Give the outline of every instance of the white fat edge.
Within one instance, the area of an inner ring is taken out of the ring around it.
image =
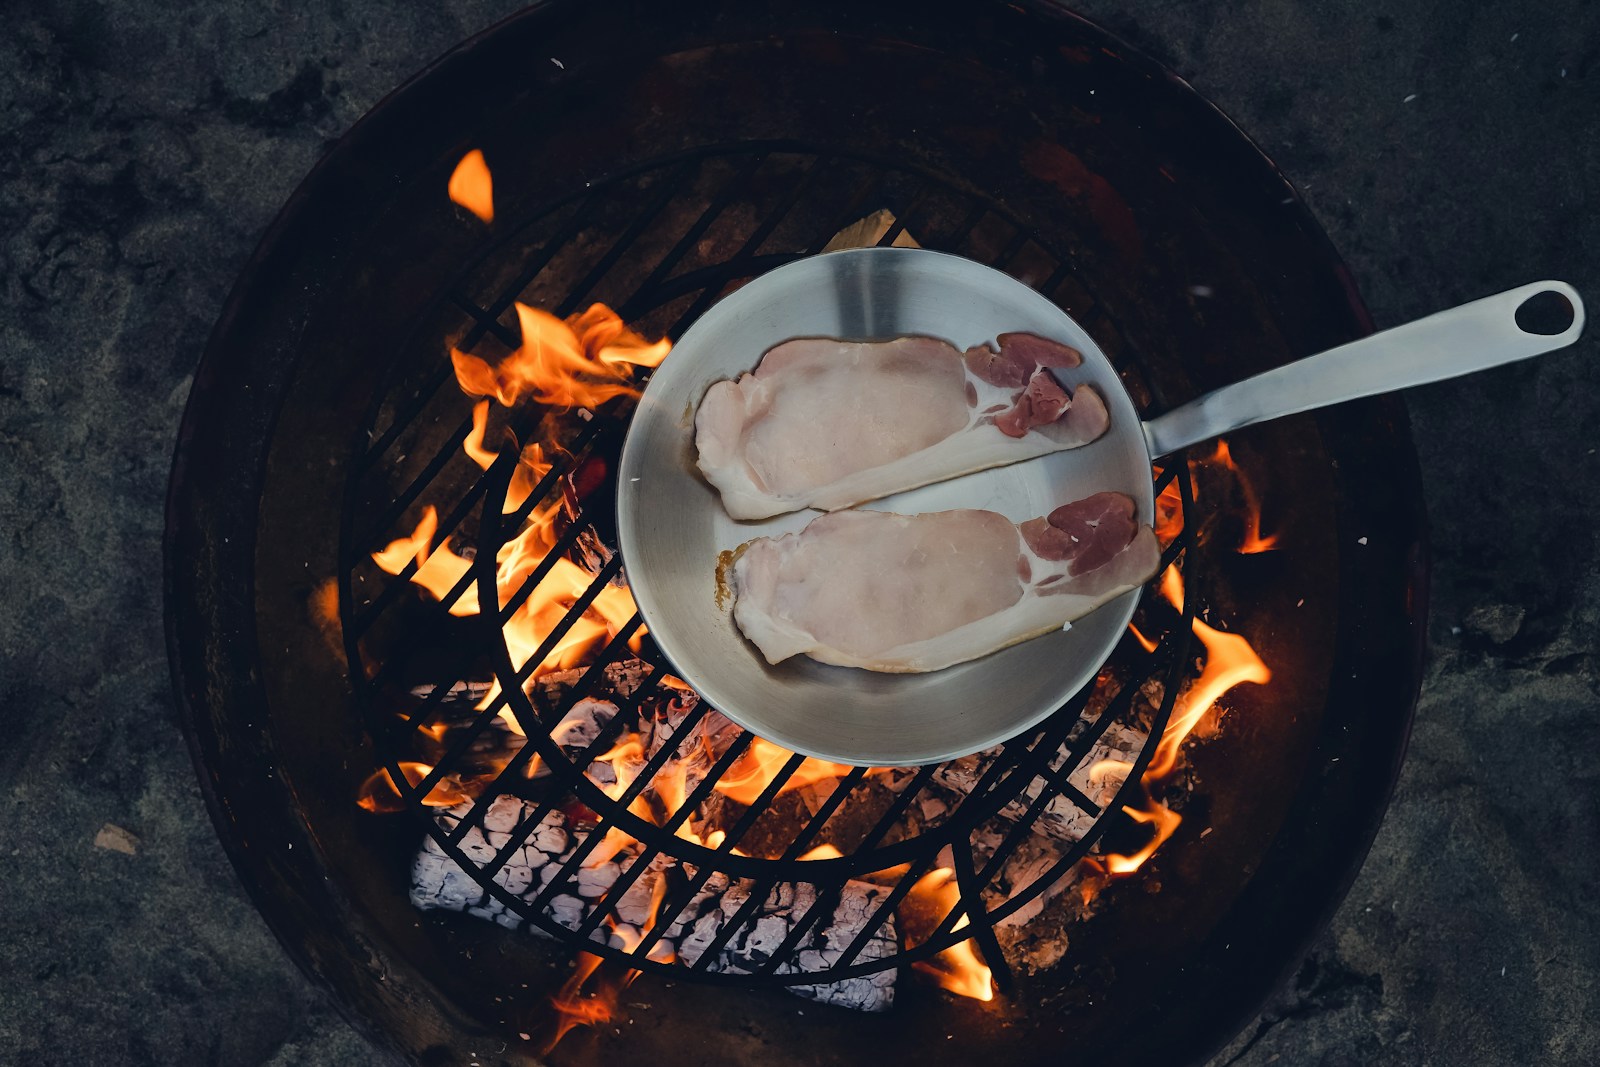
[[[807,505],[833,511],[978,471],[1007,465],[1069,448],[1047,435],[1031,432],[1020,438],[1010,438],[990,422],[969,426],[928,447],[894,461],[861,471],[809,492]]]
[[[772,589],[766,590],[759,603],[752,602],[751,584],[746,577],[746,570],[771,554],[784,552],[783,542],[800,538],[801,530],[775,538],[759,538],[749,543],[728,570],[727,579],[733,599],[732,615],[737,628],[761,653],[768,662],[775,664],[793,656],[807,653],[817,641],[810,633],[777,614],[776,594]]]
[[[985,412],[993,405],[1012,406],[1025,388],[995,386],[980,379],[964,368],[966,382],[974,387],[979,402],[969,408],[969,424],[933,445],[889,463],[864,470],[790,499],[799,499],[788,510],[806,506],[834,511],[965,475],[1079,447],[1094,441],[1063,440],[1042,431],[1048,427],[1031,427],[1020,439],[1003,433]],[[1084,383],[1075,386],[1064,383],[1054,371],[1046,368],[1072,397]],[[1059,419],[1047,426],[1057,426],[1068,417],[1065,411]]]
[[[793,496],[774,495],[759,485],[743,452],[750,425],[769,406],[766,395],[770,387],[751,372],[746,372],[730,381],[737,391],[740,403],[739,431],[735,440],[728,444],[716,461],[709,461],[701,445],[701,412],[705,403],[704,396],[696,410],[694,424],[696,466],[704,477],[718,492],[728,515],[739,520],[762,519],[804,507],[803,501],[796,501]]]
[[[757,608],[735,599],[733,613],[738,629],[756,648],[769,664],[776,664],[798,655],[811,654],[818,644],[816,638],[808,632],[779,617],[764,607]]]

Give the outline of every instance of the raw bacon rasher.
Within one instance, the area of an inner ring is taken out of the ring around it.
[[[1101,397],[1087,384],[1069,390],[1053,373],[1080,365],[1081,355],[1066,345],[1031,334],[1010,333],[962,352],[943,340],[918,335],[873,343],[811,338],[788,341],[768,351],[754,372],[711,386],[695,414],[698,469],[720,493],[725,510],[735,519],[757,519],[809,507],[834,510],[964,474],[1082,445],[1104,434],[1110,419]]]
[[[1161,550],[1150,528],[1135,521],[1134,501],[1120,493],[1100,493],[1017,526],[996,512],[972,509],[909,515],[872,511],[847,511],[821,516],[798,533],[751,541],[733,563],[734,617],[740,629],[772,664],[802,654],[826,663],[892,673],[928,672],[973,659],[1061,627],[1155,575]]]

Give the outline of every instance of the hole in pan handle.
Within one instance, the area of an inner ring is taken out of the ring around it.
[[[1534,357],[1575,343],[1584,328],[1584,306],[1577,292],[1564,281],[1540,281],[1473,301],[1323,352],[1208,393],[1143,424],[1152,459],[1253,424],[1350,400],[1451,378]],[[1570,309],[1570,323],[1557,333],[1531,332],[1518,325],[1518,313],[1525,303],[1550,294],[1564,299]]]

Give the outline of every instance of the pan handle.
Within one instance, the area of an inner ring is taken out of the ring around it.
[[[1208,393],[1143,424],[1152,459],[1253,424],[1342,402],[1459,376],[1532,357],[1570,345],[1577,340],[1584,327],[1584,305],[1573,287],[1561,281],[1539,281],[1468,303],[1317,354]],[[1530,298],[1543,293],[1557,293],[1569,303],[1573,319],[1563,332],[1548,335],[1524,330],[1516,322],[1516,313]]]

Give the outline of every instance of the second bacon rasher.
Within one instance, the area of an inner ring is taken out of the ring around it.
[[[1109,428],[1107,407],[1091,385],[1064,386],[1054,373],[1082,365],[1078,350],[1035,334],[1009,333],[962,352],[943,340],[919,336],[868,342],[813,338],[790,340],[769,350],[753,372],[711,386],[695,414],[697,465],[734,519],[760,519],[807,507],[829,510],[798,533],[747,542],[720,576],[734,593],[733,617],[742,632],[772,664],[800,654],[830,664],[897,674],[935,671],[1056,630],[1155,576],[1160,548],[1150,528],[1136,521],[1134,501],[1120,493],[1098,493],[1017,525],[992,510],[967,509],[912,515],[842,509],[917,487],[1087,444]]]

